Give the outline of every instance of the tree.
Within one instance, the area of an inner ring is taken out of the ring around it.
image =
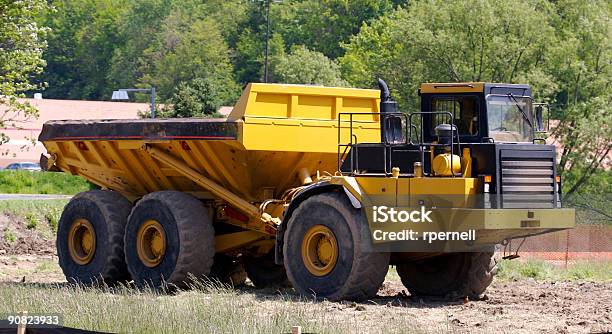
[[[134,87],[152,66],[153,59],[149,54],[145,55],[145,51],[158,43],[159,35],[163,33],[160,28],[171,13],[176,16],[179,12],[193,22],[207,18],[214,21],[219,27],[223,27],[220,32],[224,39],[231,45],[235,45],[238,35],[238,25],[245,19],[247,5],[241,2],[217,0],[202,1],[186,0],[179,1],[171,0],[132,0],[126,2],[127,12],[120,19],[118,25],[119,37],[116,41],[117,46],[114,51],[110,69],[107,76],[113,87]]]
[[[301,1],[292,1],[272,6],[271,11],[272,23],[275,31],[281,34],[288,46],[303,45],[312,50],[319,51],[333,60],[344,53],[340,43],[348,42],[351,35],[358,33],[363,23],[368,22],[393,9],[393,2],[389,0],[303,0]]]
[[[20,101],[18,98],[24,97],[25,92],[39,88],[40,86],[32,82],[32,77],[42,72],[45,65],[42,55],[46,47],[45,36],[48,30],[36,23],[36,19],[41,12],[48,8],[45,0],[28,0],[20,1],[0,0],[0,104],[3,108],[0,112],[0,146],[10,140],[1,130],[9,126],[16,127],[17,123],[25,119],[37,116],[37,110],[27,102]]]
[[[120,18],[124,15],[125,9],[124,2],[117,0],[61,0],[54,2],[58,10],[47,14],[44,21],[52,29],[48,39],[49,47],[45,55],[48,65],[42,77],[50,85],[44,94],[48,97],[57,98],[90,99],[99,100],[108,98],[113,89],[109,83],[107,74],[110,70],[112,57],[120,39],[118,30]]]
[[[556,11],[551,20],[559,35],[559,42],[555,44],[551,52],[553,56],[548,68],[557,81],[560,88],[555,94],[555,101],[558,106],[556,116],[561,120],[552,133],[564,145],[560,160],[561,173],[565,183],[565,195],[571,195],[588,183],[590,178],[604,165],[611,166],[610,155],[612,151],[612,63],[612,26],[610,22],[610,11],[609,2],[603,1],[577,2],[573,1],[559,1],[556,5]]]
[[[197,78],[201,78],[218,86],[220,91],[231,92],[231,96],[235,98],[239,93],[239,88],[233,79],[233,69],[229,56],[229,50],[217,25],[213,19],[196,19],[189,13],[179,10],[172,12],[164,21],[161,32],[158,36],[156,42],[144,51],[146,67],[140,70],[145,74],[139,81],[142,86],[155,86],[158,90],[161,100],[171,98],[175,88],[182,82],[187,82]]]
[[[291,53],[276,60],[272,68],[272,74],[275,81],[283,83],[296,84],[311,84],[329,86],[348,86],[348,83],[342,79],[339,67],[335,61],[328,58],[323,54],[319,52],[310,50],[304,46],[293,46]]]
[[[113,51],[112,59],[109,70],[106,74],[109,83],[113,88],[126,87],[124,88],[134,87],[138,81],[144,74],[141,70],[147,67],[142,65],[145,60],[143,56],[144,51],[154,43],[159,32],[159,27],[170,12],[171,8],[166,0],[140,0],[126,2],[128,8],[123,16],[119,19],[118,26],[118,37],[116,40],[116,46]]]
[[[168,118],[183,117],[220,117],[217,111],[228,99],[233,97],[233,92],[223,91],[223,87],[217,85],[213,82],[201,78],[197,78],[190,82],[181,82],[175,89],[173,96],[169,99],[167,107],[160,113],[160,117]]]
[[[376,77],[380,76],[388,80],[407,110],[412,110],[418,106],[417,89],[421,82],[469,81],[522,82],[542,74],[540,69],[546,58],[548,46],[554,41],[554,29],[543,19],[551,9],[547,2],[536,0],[523,0],[518,3],[499,0],[481,0],[473,2],[443,1],[426,1],[414,2],[406,8],[400,8],[369,25],[364,25],[359,33],[345,47],[347,52],[340,60],[346,79],[356,86],[372,86]],[[552,86],[551,77],[545,77],[540,80],[528,83],[538,84],[535,90],[539,91],[541,85]]]
[[[560,172],[564,177],[567,195],[577,191],[606,160],[612,148],[611,71],[611,43],[610,6],[606,1],[565,1],[523,0],[511,2],[499,0],[482,0],[466,2],[436,0],[412,2],[407,8],[400,8],[366,25],[345,45],[346,53],[340,60],[344,78],[356,86],[373,86],[376,77],[387,79],[403,110],[408,112],[419,108],[417,89],[421,82],[486,81],[488,82],[531,83],[537,100],[547,101],[557,106],[555,117],[561,119],[553,134],[564,146],[560,161]]]

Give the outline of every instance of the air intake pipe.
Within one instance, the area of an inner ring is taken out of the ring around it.
[[[381,138],[381,142],[384,143],[388,141],[388,137],[386,132],[389,131],[385,125],[387,118],[385,114],[396,113],[397,111],[397,102],[391,99],[390,92],[388,86],[386,82],[380,78],[378,78],[378,85],[381,92],[380,111],[381,115],[380,120]]]

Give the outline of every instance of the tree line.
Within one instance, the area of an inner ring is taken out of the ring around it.
[[[47,98],[108,100],[113,89],[155,86],[161,99],[176,108],[162,110],[164,116],[206,116],[214,113],[220,105],[233,105],[246,83],[263,81],[266,42],[268,46],[268,81],[276,82],[371,88],[378,76],[387,80],[403,111],[409,112],[420,108],[416,89],[421,82],[482,81],[532,84],[536,100],[553,104],[553,118],[560,120],[553,133],[565,146],[559,161],[568,194],[580,189],[598,193],[610,188],[609,173],[602,170],[612,149],[612,45],[611,2],[603,0],[518,0],[514,1],[494,0],[454,1],[432,0],[239,0],[233,1],[209,0],[27,0],[16,2],[33,8],[26,18],[35,25],[39,52],[24,53],[35,60],[23,71]],[[1,11],[16,6],[11,0],[0,0]],[[9,37],[0,28],[0,48]],[[8,61],[6,51],[0,51],[0,65]],[[20,91],[32,91],[32,87],[24,86]]]

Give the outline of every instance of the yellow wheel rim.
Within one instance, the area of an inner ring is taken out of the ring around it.
[[[302,242],[301,248],[302,260],[308,271],[315,276],[324,276],[330,273],[335,266],[338,256],[338,248],[336,239],[334,234],[328,227],[321,225],[315,225],[306,232]]]
[[[137,253],[139,258],[146,267],[154,267],[160,264],[164,256],[166,248],[166,239],[164,230],[160,223],[154,220],[146,220],[139,229],[137,233]]]
[[[92,224],[86,218],[76,218],[70,227],[68,237],[68,248],[70,256],[74,262],[80,265],[85,265],[92,261],[96,247],[96,235]]]

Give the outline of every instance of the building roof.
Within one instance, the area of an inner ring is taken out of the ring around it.
[[[24,99],[39,110],[39,118],[27,118],[22,115],[8,114],[3,119],[12,118],[16,120],[15,124],[6,124],[0,131],[10,137],[10,141],[0,146],[0,167],[4,167],[11,163],[24,161],[39,162],[40,154],[46,152],[44,146],[36,140],[45,122],[51,120],[98,119],[130,119],[139,118],[138,113],[149,110],[149,104],[143,103],[117,102],[70,100],[38,99]],[[0,105],[0,115],[6,110],[6,106]]]

